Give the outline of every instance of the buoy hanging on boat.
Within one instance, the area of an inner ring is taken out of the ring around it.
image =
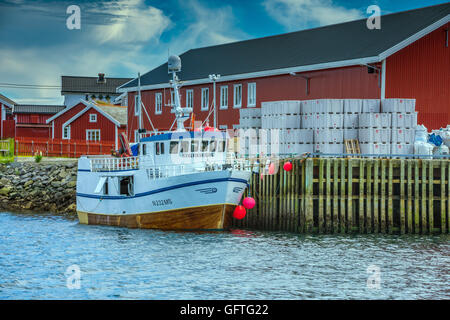
[[[274,163],[270,163],[268,173],[270,174],[268,175],[273,175],[275,172],[275,165]]]
[[[245,197],[243,201],[243,205],[246,209],[250,209],[254,208],[255,204],[256,204],[254,198],[250,197]]]
[[[291,162],[289,161],[287,161],[284,165],[284,167],[283,165],[284,170],[288,172],[292,170],[292,166],[293,167]]]
[[[240,220],[244,218],[246,214],[246,210],[244,206],[240,205],[236,207],[233,213],[233,217],[239,220]]]

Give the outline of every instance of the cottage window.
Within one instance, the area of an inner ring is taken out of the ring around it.
[[[68,126],[63,127],[63,139],[70,139],[71,134],[71,130],[69,129],[71,129],[70,125],[66,125]]]
[[[240,84],[236,85],[234,85],[234,108],[240,108],[242,105],[242,85]]]
[[[156,93],[155,98],[155,114],[161,114],[162,112],[162,93]]]
[[[89,141],[100,141],[100,130],[98,129],[93,129],[91,130],[86,130],[86,140]]]
[[[194,96],[193,90],[187,90],[186,93],[186,107],[191,108],[193,108],[194,103],[193,102],[193,94]]]
[[[248,83],[248,107],[252,107],[256,106],[256,83]]]
[[[201,111],[207,111],[209,107],[209,88],[202,88],[202,94],[201,107]]]
[[[227,109],[228,107],[228,86],[222,86],[221,88],[220,95],[221,93],[220,100],[220,109]]]
[[[97,122],[97,114],[90,114],[89,117],[89,122]]]

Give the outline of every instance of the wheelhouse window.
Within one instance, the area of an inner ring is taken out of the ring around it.
[[[207,111],[209,107],[209,88],[202,88],[202,92],[201,109],[203,111]]]
[[[202,143],[202,150],[200,151],[204,152],[208,152],[209,146],[209,141],[207,140],[203,140]]]
[[[252,107],[256,106],[256,83],[248,83],[248,107]]]
[[[242,105],[242,85],[240,84],[236,85],[234,85],[234,107],[236,108],[240,108]]]
[[[158,155],[163,155],[165,153],[164,148],[164,143],[162,142],[156,142],[155,145],[155,154]]]
[[[66,125],[68,126],[63,127],[63,139],[70,139],[71,133],[71,129],[70,125]]]
[[[180,144],[180,153],[188,153],[189,151],[189,141],[181,141]]]
[[[89,117],[89,122],[95,122],[93,123],[97,122],[97,114],[90,114]]]
[[[179,144],[178,141],[171,141],[170,144],[170,153],[173,154],[178,154],[178,148]]]
[[[197,140],[191,140],[191,152],[198,152],[199,150],[199,141]]]
[[[156,93],[155,96],[155,114],[161,114],[162,112],[162,93]]]
[[[226,143],[225,141],[221,140],[219,140],[217,146],[217,152],[223,152],[225,151]]]
[[[220,93],[220,109],[227,109],[228,107],[228,86],[221,86]]]
[[[211,152],[215,152],[216,150],[217,145],[217,141],[214,139],[212,139],[210,143],[210,150]]]
[[[89,141],[100,141],[100,130],[98,129],[89,129],[91,130],[86,130],[86,140]]]
[[[146,151],[147,147],[147,144],[143,143],[145,144],[142,144],[142,155],[147,155],[147,149]]]
[[[186,107],[191,108],[193,108],[193,97],[194,93],[192,89],[191,90],[187,90],[186,93]]]

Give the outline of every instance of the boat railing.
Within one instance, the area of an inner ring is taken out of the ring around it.
[[[107,158],[91,158],[90,161],[91,171],[97,172],[98,171],[116,171],[135,170],[139,168],[139,157],[123,157],[119,158],[113,157],[109,157]]]

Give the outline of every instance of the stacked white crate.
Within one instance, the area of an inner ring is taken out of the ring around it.
[[[338,154],[343,153],[344,127],[344,100],[340,99],[320,99],[316,100],[308,100],[302,102],[302,129],[313,130],[314,134],[314,152]]]
[[[266,143],[261,144],[262,149],[266,149],[269,154],[301,154],[307,152],[312,152],[313,135],[311,130],[305,130],[301,129],[302,115],[302,105],[301,101],[278,101],[274,102],[266,102],[262,103],[262,134],[267,134]]]
[[[250,154],[254,155],[259,153],[259,144],[258,135],[262,125],[261,108],[244,108],[240,110],[240,123],[238,128],[241,129],[239,135],[241,137],[239,145],[239,152],[242,154]]]
[[[414,152],[415,129],[417,125],[417,112],[415,112],[415,99],[382,99],[382,111],[391,117],[392,129],[390,154],[413,154]]]

